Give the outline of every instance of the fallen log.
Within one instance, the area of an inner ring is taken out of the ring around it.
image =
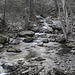
[[[39,75],[37,74],[43,70],[45,66],[42,67],[35,72],[34,75]]]

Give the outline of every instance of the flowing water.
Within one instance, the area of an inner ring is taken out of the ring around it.
[[[4,67],[0,66],[0,75],[6,75],[6,73],[7,71],[2,68]]]
[[[34,58],[39,57],[41,57],[45,59],[44,61],[37,61],[38,63],[41,62],[43,62],[41,63],[47,67],[53,68],[54,67],[60,67],[64,69],[70,67],[71,70],[75,71],[75,50],[72,50],[72,48],[68,48],[65,44],[63,45],[64,44],[60,44],[56,42],[43,43],[45,44],[43,46],[39,46],[38,47],[37,42],[41,42],[42,39],[36,40],[34,42],[30,43],[24,43],[22,40],[25,38],[20,38],[18,39],[20,43],[21,44],[16,45],[12,45],[10,44],[6,46],[0,50],[0,59],[1,57],[0,62],[5,62],[12,63],[18,60],[22,60],[27,61]],[[16,53],[10,52],[10,53],[6,51],[9,47],[11,47],[12,46],[14,48],[20,49],[22,52],[20,53]],[[4,75],[7,73],[4,73],[4,68],[3,70],[2,66],[0,66],[0,75]],[[49,26],[45,23],[43,23],[46,25],[47,28]],[[38,34],[40,34],[39,32]]]

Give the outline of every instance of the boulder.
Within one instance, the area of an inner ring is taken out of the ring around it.
[[[18,45],[20,42],[16,39],[10,38],[9,44],[16,45]]]
[[[8,36],[1,34],[0,35],[0,43],[3,44],[4,44],[9,41],[9,40]]]
[[[54,39],[56,40],[56,42],[62,43],[66,43],[66,39],[65,39],[64,35],[59,35],[58,38]]]
[[[31,29],[32,31],[37,32],[39,31],[39,26],[35,24],[34,23]]]
[[[49,20],[48,23],[50,27],[52,27],[55,31],[57,29],[58,30],[62,30],[61,23],[59,20]]]
[[[66,44],[69,48],[74,48],[75,50],[75,43],[74,42],[70,42]]]
[[[40,28],[39,31],[40,32],[51,33],[53,32],[53,29],[50,27],[44,26]]]
[[[0,49],[4,47],[2,46],[4,45],[0,44]]]
[[[48,43],[50,41],[46,38],[43,38],[42,42],[44,43]]]
[[[49,24],[53,24],[54,23],[50,20],[45,21]]]
[[[39,46],[43,46],[43,42],[38,42],[37,45]]]
[[[34,36],[35,33],[32,31],[22,31],[17,34],[21,37],[31,36]]]
[[[38,61],[43,61],[47,59],[40,57],[36,57],[35,60]]]
[[[35,38],[47,38],[47,37],[46,33],[35,33]]]
[[[43,19],[43,17],[39,15],[36,15],[36,19]]]
[[[53,25],[51,26],[55,31],[55,29],[60,30],[61,30],[63,29],[59,26],[57,25]]]
[[[34,38],[35,37],[27,37],[22,41],[27,42],[33,42]]]
[[[9,52],[13,52],[18,53],[23,52],[19,49],[14,48],[10,48],[6,51]]]

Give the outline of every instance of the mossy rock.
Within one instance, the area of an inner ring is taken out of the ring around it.
[[[9,41],[9,37],[5,35],[1,34],[0,35],[0,43],[3,44],[4,44]]]
[[[14,48],[10,48],[6,51],[8,52],[12,52],[19,53],[22,51],[19,49]]]
[[[73,48],[74,47],[75,49],[75,43],[71,42],[69,43],[66,44],[66,45],[71,48]]]

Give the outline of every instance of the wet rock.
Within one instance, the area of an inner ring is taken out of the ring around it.
[[[72,50],[75,50],[75,48],[72,48]]]
[[[75,50],[72,50],[69,52],[74,53],[75,53]]]
[[[46,33],[35,33],[35,38],[47,38],[47,37]]]
[[[47,59],[40,57],[35,58],[36,61],[43,61]]]
[[[2,46],[4,45],[0,44],[0,49],[4,47]]]
[[[35,32],[39,32],[39,27],[37,26],[33,26],[31,30]]]
[[[66,39],[65,39],[64,35],[59,35],[56,39],[55,38],[56,42],[62,43],[66,43]]]
[[[49,24],[53,24],[54,23],[50,20],[45,21]]]
[[[11,34],[13,33],[11,33],[7,35],[11,38],[15,38],[13,39],[17,38],[18,34],[16,33]]]
[[[10,48],[6,51],[9,52],[13,52],[18,53],[23,52],[19,49],[14,48]]]
[[[58,37],[58,35],[56,34],[47,34],[47,37],[50,38],[54,38],[54,39]]]
[[[74,49],[75,48],[75,44],[72,42],[65,44],[69,47]]]
[[[43,42],[38,42],[37,45],[39,46],[43,46]]]
[[[61,38],[60,40],[59,38],[57,42],[62,43],[66,43],[66,39],[65,38]]]
[[[36,15],[36,18],[39,19],[43,19],[43,17],[39,15]]]
[[[2,66],[3,68],[8,70],[8,72],[10,72],[16,70],[17,67],[18,66],[11,63],[4,63]]]
[[[58,29],[56,30],[62,30],[61,23],[59,20],[52,20],[53,24],[50,25],[54,30]]]
[[[48,38],[36,38],[38,39],[34,40],[34,42],[39,42],[48,43],[49,42]]]
[[[1,34],[0,35],[0,43],[3,44],[4,44],[9,41],[9,37],[5,35]]]
[[[9,44],[16,45],[18,45],[20,42],[16,39],[10,38]]]
[[[46,38],[45,38],[41,41],[44,43],[48,43],[50,41]]]
[[[27,42],[33,42],[34,38],[35,37],[27,37],[22,41]]]
[[[44,20],[40,20],[40,23],[44,23]]]
[[[56,42],[56,40],[51,38],[49,38],[49,42]]]
[[[59,26],[57,25],[53,25],[51,26],[54,30],[58,29],[56,30],[61,30],[63,29]]]
[[[53,29],[50,27],[44,26],[40,28],[39,31],[40,32],[51,33],[53,32]]]
[[[59,31],[57,29],[53,32],[56,34],[58,34]]]
[[[32,36],[33,37],[35,33],[32,31],[23,31],[17,34],[21,37]]]
[[[24,61],[23,60],[19,60],[16,62],[20,65],[23,65]]]

